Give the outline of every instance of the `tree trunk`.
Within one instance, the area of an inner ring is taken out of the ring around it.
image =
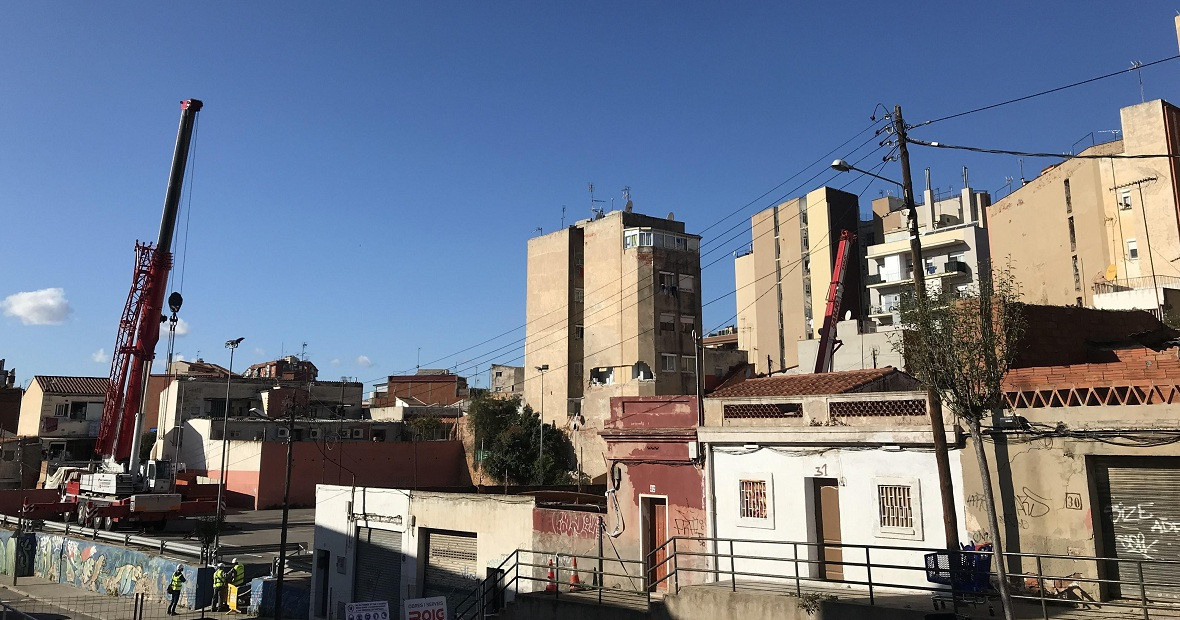
[[[998,580],[998,588],[1005,620],[1013,620],[1014,616],[1012,608],[1002,543],[1002,533],[1000,529],[993,493],[989,466],[987,461],[982,439],[979,419],[974,416],[967,420],[980,474],[982,491],[990,528],[992,532],[993,560]]]

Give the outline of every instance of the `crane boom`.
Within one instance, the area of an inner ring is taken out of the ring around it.
[[[120,321],[116,344],[112,356],[111,372],[95,452],[106,460],[127,463],[124,471],[133,472],[137,470],[148,380],[158,341],[167,279],[172,264],[171,247],[186,166],[197,113],[203,106],[200,100],[190,99],[181,102],[181,115],[159,232],[156,244],[136,243],[136,258],[132,286]]]
[[[827,298],[827,303],[814,372],[819,373],[831,371],[832,358],[837,342],[837,324],[842,302],[845,278],[848,266],[850,248],[856,237],[855,233],[844,229],[841,234],[835,260],[832,279]]]

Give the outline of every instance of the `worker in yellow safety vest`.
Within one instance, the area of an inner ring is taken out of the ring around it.
[[[241,588],[245,582],[245,567],[239,562],[237,558],[232,559],[232,574],[231,583],[235,586]]]
[[[213,603],[214,611],[222,611],[226,604],[226,593],[227,588],[226,577],[226,570],[223,564],[218,564],[213,574],[214,603]]]
[[[167,610],[167,615],[177,615],[176,608],[178,604],[180,595],[182,589],[182,585],[186,580],[183,574],[183,565],[178,565],[175,572],[171,578],[168,587],[168,592],[170,596],[170,603]]]

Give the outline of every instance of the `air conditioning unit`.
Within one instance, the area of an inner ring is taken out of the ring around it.
[[[281,427],[276,430],[276,434],[278,438],[284,439],[289,437],[290,435],[289,429],[285,427]]]
[[[364,439],[365,433],[364,429],[360,428],[352,429],[352,439]]]
[[[316,440],[320,439],[321,435],[321,429],[309,429],[309,438],[312,440]]]

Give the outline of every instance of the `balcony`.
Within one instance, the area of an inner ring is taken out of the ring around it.
[[[1112,293],[1144,289],[1167,288],[1180,289],[1180,277],[1174,276],[1161,276],[1157,275],[1132,278],[1119,279],[1111,281],[1095,283],[1093,287],[1094,294]]]
[[[964,275],[969,274],[969,269],[966,262],[957,260],[949,260],[944,265],[942,274],[949,275],[963,274]]]
[[[895,304],[890,304],[871,306],[869,312],[869,318],[875,318],[892,316],[894,314],[900,311],[898,304],[894,303]]]
[[[886,278],[879,274],[871,274],[866,277],[865,282],[865,287],[872,288],[911,284],[912,280],[912,272],[907,272],[901,277]]]

